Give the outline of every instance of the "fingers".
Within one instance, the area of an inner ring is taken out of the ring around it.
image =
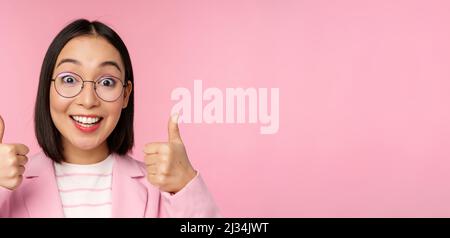
[[[160,155],[158,154],[148,154],[144,156],[144,163],[148,166],[152,166],[157,164],[160,157]]]
[[[156,166],[148,166],[147,169],[147,174],[150,175],[157,175],[158,173],[158,167]]]
[[[182,141],[179,130],[178,123],[179,114],[176,113],[170,117],[168,124],[168,128],[169,142],[178,142],[182,143]]]
[[[0,144],[0,153],[4,154],[5,153],[11,155],[25,155],[29,153],[29,149],[26,145],[22,144]]]
[[[23,179],[23,175],[25,171],[25,166],[28,161],[26,154],[28,154],[30,150],[26,145],[17,143],[13,144],[2,144],[4,135],[5,125],[3,120],[0,115],[0,186],[8,189],[13,190],[17,188],[21,183]]]
[[[4,122],[1,116],[0,117],[0,145],[2,142],[5,128]]]
[[[28,157],[23,155],[14,155],[13,157],[7,158],[9,166],[16,167],[20,166],[24,166],[26,165],[28,161]]]
[[[18,166],[16,172],[15,176],[21,176],[23,175],[25,171],[25,167],[21,165],[22,166]]]
[[[27,156],[21,155],[17,155],[18,160],[18,164],[22,166],[27,165],[25,164],[29,161],[28,160]]]
[[[162,191],[171,192],[177,192],[191,179],[187,179],[191,167],[180,135],[178,124],[178,114],[173,114],[168,122],[168,143],[150,143],[145,145],[143,150],[145,154],[144,157],[144,161],[146,165],[147,174],[147,178],[150,183],[158,188]]]
[[[146,166],[147,173],[153,175],[165,175],[169,174],[170,170],[170,162],[168,161],[168,157],[167,155],[159,154],[148,154],[144,156],[144,162]]]
[[[25,155],[29,153],[29,149],[26,145],[22,144],[11,144],[13,147],[14,145],[14,147],[16,154],[21,155]]]
[[[152,142],[154,143],[149,143],[144,146],[144,153],[147,154],[163,153],[167,153],[169,150],[169,146],[167,143],[157,142]]]

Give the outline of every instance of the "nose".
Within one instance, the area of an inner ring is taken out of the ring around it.
[[[95,91],[94,84],[96,82],[88,81],[84,81],[84,86],[81,91],[77,98],[77,102],[78,104],[83,106],[86,108],[91,108],[99,105],[100,101]]]

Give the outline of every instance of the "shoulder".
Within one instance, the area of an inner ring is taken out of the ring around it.
[[[133,177],[138,177],[144,175],[145,177],[145,173],[146,167],[144,163],[135,159],[131,156],[127,154],[125,155],[113,154],[115,159],[116,165],[119,169],[124,171]]]
[[[134,158],[130,155],[128,154],[124,155],[114,154],[115,158],[121,161],[129,166],[136,166],[144,168],[145,166],[145,164],[141,161],[138,160]]]
[[[41,150],[29,156],[28,157],[29,161],[28,162],[29,165],[34,165],[39,164],[48,160],[52,160],[50,158],[46,156],[44,152]]]
[[[31,177],[36,176],[45,171],[49,168],[53,168],[52,167],[53,162],[42,150],[30,156],[28,156],[29,160],[26,166],[25,175],[27,177]],[[145,175],[145,164],[142,162],[135,159],[129,155],[123,155],[113,154],[118,167],[122,170],[126,172],[133,177]]]
[[[45,154],[42,150],[41,150],[30,156],[28,156],[28,163],[25,165],[26,169],[24,175],[26,177],[38,176],[41,172],[47,170],[45,169],[51,168],[53,161],[48,157]]]

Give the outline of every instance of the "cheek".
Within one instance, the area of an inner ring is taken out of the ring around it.
[[[102,140],[106,140],[109,137],[116,127],[121,115],[121,106],[116,106],[116,104],[112,105],[109,105],[105,107],[107,114],[106,120],[103,120],[104,123],[102,127],[101,134]]]
[[[115,127],[120,118],[122,109],[123,102],[115,102],[110,104],[106,107],[108,114],[109,123],[111,127]]]
[[[65,99],[60,97],[54,90],[50,90],[50,110],[52,119],[55,125],[59,128],[58,125],[60,125],[65,118],[66,117],[65,113],[70,103],[69,101]]]

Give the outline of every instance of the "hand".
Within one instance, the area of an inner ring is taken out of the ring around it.
[[[144,161],[147,167],[147,178],[150,183],[165,192],[175,193],[179,191],[190,181],[196,176],[196,172],[191,165],[186,152],[185,147],[180,136],[178,125],[178,115],[173,115],[169,121],[168,126],[169,141],[166,143],[150,143],[145,145],[144,150],[145,155],[144,157]]]
[[[16,189],[21,183],[23,179],[22,175],[24,174],[25,169],[24,165],[27,163],[28,159],[26,155],[29,151],[28,147],[22,144],[3,144],[2,141],[4,133],[5,127],[3,120],[0,115],[0,186],[12,190]]]

